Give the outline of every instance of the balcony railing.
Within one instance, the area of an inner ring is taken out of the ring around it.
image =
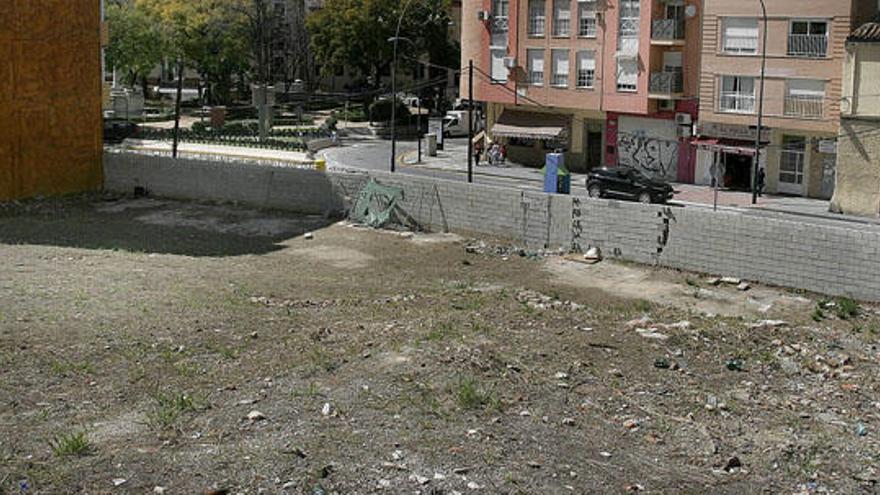
[[[818,58],[826,56],[828,47],[828,39],[826,35],[790,34],[788,40],[788,55],[798,57],[813,57]]]
[[[679,19],[661,19],[652,21],[652,39],[660,41],[670,41],[685,40],[685,23]]]
[[[749,94],[733,92],[722,92],[720,100],[720,109],[722,112],[745,113],[754,113],[756,99],[754,94]]]
[[[683,93],[684,89],[683,78],[683,74],[678,71],[665,71],[661,72],[655,72],[651,74],[650,79],[649,92],[655,94],[676,94]]]
[[[790,95],[785,98],[784,105],[784,116],[808,119],[819,119],[823,117],[824,103],[824,97],[818,96]]]

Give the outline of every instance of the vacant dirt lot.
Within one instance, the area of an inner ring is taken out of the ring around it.
[[[92,197],[0,207],[0,492],[7,493],[367,493],[878,493],[880,416],[878,333],[880,318],[873,307],[757,286],[744,293],[731,285],[711,286],[705,277],[606,262],[591,266],[565,260],[500,253],[450,236],[404,236],[329,223],[324,220],[224,206]]]

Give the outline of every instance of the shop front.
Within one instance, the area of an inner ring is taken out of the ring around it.
[[[697,148],[697,160],[695,176],[695,184],[712,186],[717,185],[732,190],[751,191],[754,169],[756,129],[752,127],[710,123],[699,123],[697,127],[697,137],[692,142]],[[762,147],[766,149],[773,131],[769,129],[762,129]],[[766,168],[767,152],[762,152],[759,167]]]

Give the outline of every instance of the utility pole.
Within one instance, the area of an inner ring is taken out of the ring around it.
[[[473,107],[473,72],[474,70],[472,58],[469,62],[468,87],[468,115],[469,119],[468,132],[468,140],[467,144],[468,148],[468,182],[473,183],[473,146],[474,130]]]
[[[417,95],[417,129],[418,151],[418,158],[417,162],[421,164],[422,158],[422,123],[421,116],[422,112],[421,105],[421,96]]]
[[[763,17],[763,41],[761,63],[760,86],[759,95],[756,140],[755,141],[755,150],[754,163],[752,175],[752,204],[757,204],[758,186],[758,180],[760,163],[761,141],[764,100],[765,77],[766,71],[767,40],[768,26],[768,20],[766,8],[764,0],[760,0]]]
[[[181,107],[184,73],[184,64],[183,59],[181,56],[178,60],[178,77],[176,93],[175,112],[175,122],[173,136],[172,157],[177,159],[178,153],[179,136],[180,128]]]

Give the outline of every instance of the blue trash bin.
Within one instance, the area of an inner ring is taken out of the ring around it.
[[[564,164],[564,155],[561,153],[550,153],[546,155],[545,166],[542,171],[544,175],[544,192],[549,193],[570,194],[571,184],[571,176]]]

